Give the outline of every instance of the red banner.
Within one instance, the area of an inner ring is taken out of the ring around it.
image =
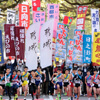
[[[77,23],[76,27],[77,25],[76,29],[84,30],[85,28],[85,20],[88,7],[89,6],[80,6],[78,7],[77,16]]]
[[[27,30],[30,25],[30,12],[29,5],[21,4],[19,4],[19,25],[22,26],[24,26]]]
[[[15,47],[16,53],[16,57],[20,59],[24,59],[25,49],[25,27],[15,27],[15,42],[16,46]]]
[[[14,39],[15,41],[14,36],[14,28],[15,24],[6,24],[4,25],[5,35],[5,46],[6,52],[6,56],[15,56],[15,50]]]
[[[40,11],[40,0],[32,0],[32,11]]]

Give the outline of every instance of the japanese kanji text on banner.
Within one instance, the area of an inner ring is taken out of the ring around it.
[[[86,14],[88,7],[89,6],[78,6],[77,17],[77,22],[76,29],[84,30],[85,28],[85,22]]]
[[[94,32],[94,38],[93,43],[93,47],[92,60],[93,66],[100,66],[100,32]]]
[[[24,26],[27,30],[30,24],[30,14],[29,5],[21,4],[19,4],[19,25],[22,26]]]
[[[36,69],[37,67],[37,55],[38,45],[38,41],[39,31],[38,26],[40,26],[40,22],[39,22],[32,24],[27,31],[26,36],[26,65],[27,65],[29,70]]]

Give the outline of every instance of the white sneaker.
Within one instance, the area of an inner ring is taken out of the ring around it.
[[[90,100],[90,98],[87,99]]]

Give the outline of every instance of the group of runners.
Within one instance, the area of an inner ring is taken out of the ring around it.
[[[9,100],[11,100],[11,91],[13,91],[14,99],[14,100],[18,100],[19,93],[20,89],[21,86],[24,93],[24,100],[26,100],[26,97],[28,93],[28,88],[30,92],[32,97],[32,100],[34,100],[34,93],[36,93],[36,98],[38,99],[40,96],[40,85],[42,82],[42,74],[44,74],[44,81],[46,81],[46,74],[41,71],[41,67],[39,65],[34,73],[33,69],[30,73],[28,71],[28,67],[24,67],[24,72],[21,73],[18,69],[18,71],[14,70],[12,75],[10,72],[10,69],[8,68],[6,69],[6,73],[1,72],[0,75],[0,99],[3,100],[3,93],[5,89],[8,96],[9,96]],[[83,80],[82,73],[81,69],[73,68],[72,72],[70,73],[69,69],[67,69],[65,70],[65,74],[61,73],[61,69],[59,67],[57,70],[57,73],[54,73],[51,79],[51,81],[54,85],[55,92],[57,95],[57,96],[56,100],[61,100],[62,89],[64,86],[64,95],[67,96],[68,96],[68,100],[72,100],[74,99],[79,100],[80,95],[81,87]],[[88,100],[90,100],[90,98],[92,94],[92,89],[93,91],[95,100],[99,99],[100,100],[100,75],[98,73],[97,69],[94,70],[94,75],[92,76],[90,75],[90,71],[87,71],[87,76],[85,78],[85,82],[87,90],[87,94]]]

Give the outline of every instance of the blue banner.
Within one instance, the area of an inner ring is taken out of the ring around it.
[[[0,29],[0,64],[4,63],[3,51],[2,42],[2,31]]]
[[[83,35],[83,63],[91,63],[91,51],[92,47],[91,49],[92,36],[90,35]]]
[[[67,35],[68,32],[68,28],[67,25],[60,23],[58,23],[57,30],[57,35],[56,42],[56,46],[55,57],[62,58],[60,59],[65,59],[66,58],[66,54],[67,42],[68,33]]]

